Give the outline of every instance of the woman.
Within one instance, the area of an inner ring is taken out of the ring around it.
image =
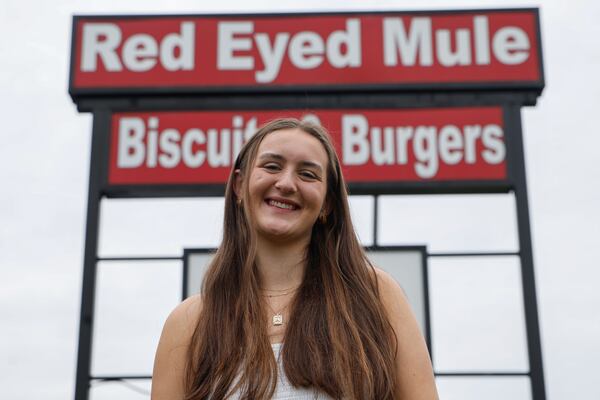
[[[205,276],[201,294],[187,299],[172,312],[166,321],[156,354],[153,376],[152,400],[197,399],[375,399],[433,400],[438,398],[426,345],[402,290],[390,276],[370,264],[357,239],[351,222],[346,189],[339,162],[328,135],[321,127],[293,119],[280,119],[263,126],[245,145],[238,156],[226,188],[223,240]]]

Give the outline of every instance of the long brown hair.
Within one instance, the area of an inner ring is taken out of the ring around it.
[[[299,129],[312,135],[321,142],[328,155],[326,200],[328,213],[325,222],[318,220],[313,227],[310,242],[306,251],[304,280],[290,306],[291,316],[286,329],[282,354],[284,370],[291,384],[297,387],[313,387],[336,399],[360,400],[371,399],[394,399],[397,392],[395,359],[397,350],[396,339],[380,299],[375,272],[358,241],[351,222],[347,191],[337,156],[327,132],[318,125],[293,119],[277,119],[263,126],[243,147],[237,158],[226,186],[223,234],[222,241],[206,273],[202,286],[202,309],[192,338],[186,366],[186,400],[221,399],[240,389],[243,399],[270,399],[274,393],[277,380],[277,366],[268,337],[264,304],[259,292],[260,284],[256,264],[256,241],[250,216],[237,201],[234,191],[235,169],[240,171],[245,190],[261,142],[268,133],[284,129]]]

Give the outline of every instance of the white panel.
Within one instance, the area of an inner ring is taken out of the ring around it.
[[[184,247],[215,247],[220,242],[221,238],[223,215],[223,198],[180,198],[176,199],[113,199],[103,200],[101,204],[101,219],[99,241],[99,256],[147,256],[151,255],[180,256]]]
[[[379,196],[378,245],[403,245],[426,244],[430,252],[457,251],[517,251],[518,243],[514,195],[495,194],[471,195],[447,195]]]
[[[188,297],[194,294],[199,293],[204,275],[212,258],[212,254],[208,253],[194,253],[189,255],[187,262],[188,273],[187,292]]]
[[[361,244],[364,246],[369,246],[373,244],[373,206],[374,200],[373,196],[349,196],[349,203],[353,225]]]
[[[447,400],[532,400],[530,381],[528,377],[438,377],[436,380],[440,399]]]
[[[434,365],[437,372],[473,371],[509,371],[524,372],[528,371],[527,352],[519,260],[517,257],[431,257],[429,263],[430,298],[432,325],[432,337]]]
[[[143,262],[98,262],[97,294],[95,314],[92,375],[151,375],[154,357],[163,324],[171,310],[181,301],[182,262],[147,261]]]
[[[418,251],[395,251],[371,251],[367,253],[369,257],[375,265],[389,273],[398,282],[405,292],[421,328],[422,333],[425,334],[425,298],[423,274],[423,269],[424,265],[423,260],[422,253]]]

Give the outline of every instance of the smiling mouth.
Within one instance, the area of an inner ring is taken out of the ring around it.
[[[292,204],[286,203],[279,201],[271,199],[267,199],[266,201],[268,205],[282,209],[291,210],[296,210],[298,207]]]

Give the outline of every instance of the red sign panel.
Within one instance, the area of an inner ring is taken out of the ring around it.
[[[194,92],[228,90],[302,90],[307,88],[344,89],[386,89],[446,87],[496,87],[501,84],[517,88],[541,89],[543,85],[538,16],[537,9],[350,14],[307,14],[200,16],[159,16],[75,17],[71,79],[72,95],[117,91],[134,93],[138,91]]]
[[[388,110],[314,110],[310,112],[295,110],[280,111],[134,112],[114,113],[112,118],[108,185],[197,184],[225,184],[233,163],[243,144],[261,125],[270,120],[283,116],[318,120],[332,135],[347,183],[417,182],[422,181],[502,181],[507,179],[503,115],[501,107],[477,107]]]

